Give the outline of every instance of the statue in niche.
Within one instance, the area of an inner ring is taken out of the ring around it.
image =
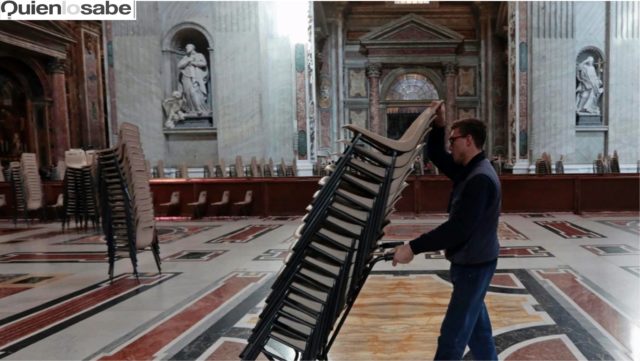
[[[172,96],[162,101],[162,106],[165,117],[165,121],[164,126],[171,129],[175,127],[176,123],[184,120],[184,112],[181,110],[184,106],[185,102],[180,91],[173,91]]]
[[[184,96],[185,101],[184,108],[188,114],[194,114],[201,115],[209,112],[209,108],[207,102],[207,84],[209,76],[206,59],[201,53],[196,52],[194,44],[186,44],[186,54],[178,63],[178,67],[180,71],[179,78],[179,90]]]
[[[579,114],[600,115],[599,100],[604,91],[603,84],[594,66],[594,59],[592,56],[588,56],[587,58],[577,65],[577,75],[578,85],[576,89],[576,109]]]

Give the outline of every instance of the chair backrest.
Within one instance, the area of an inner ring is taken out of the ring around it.
[[[170,198],[170,203],[173,204],[178,204],[180,200],[180,192],[178,191],[173,191]]]
[[[64,198],[62,193],[59,193],[57,199],[56,203],[55,204],[56,207],[62,207],[64,204]]]
[[[246,190],[244,202],[246,202],[248,203],[252,201],[252,194],[253,194],[252,190],[248,190],[247,192]]]
[[[225,190],[222,195],[222,197],[221,202],[225,204],[229,202],[229,200],[230,192],[227,190]]]
[[[207,191],[202,191],[199,193],[198,202],[199,203],[206,203],[207,199]]]
[[[6,206],[6,201],[5,196],[4,194],[0,194],[0,207],[4,206],[5,204]]]

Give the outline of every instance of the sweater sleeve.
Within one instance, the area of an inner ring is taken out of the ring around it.
[[[445,249],[451,249],[461,246],[467,242],[480,219],[480,215],[485,211],[490,199],[494,196],[495,190],[491,180],[485,175],[476,175],[468,181],[460,198],[459,203],[452,212],[448,220],[433,230],[420,236],[409,242],[411,248],[414,254]]]
[[[449,178],[454,179],[456,175],[463,167],[455,163],[450,153],[445,150],[445,127],[436,127],[434,126],[429,134],[427,145],[427,155],[432,162],[437,166],[439,170]]]

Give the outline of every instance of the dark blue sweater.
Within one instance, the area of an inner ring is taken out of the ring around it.
[[[501,201],[501,191],[499,179],[483,152],[477,155],[465,166],[460,165],[455,163],[450,153],[445,151],[444,142],[444,128],[434,128],[430,133],[428,141],[428,156],[439,169],[454,182],[448,208],[449,216],[448,220],[433,230],[420,236],[409,243],[414,254],[445,249],[446,258],[456,264],[477,264],[492,261],[498,257],[499,247],[497,232]]]

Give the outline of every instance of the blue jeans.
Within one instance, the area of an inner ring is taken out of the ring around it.
[[[453,286],[453,290],[446,314],[441,327],[437,350],[434,360],[461,360],[466,346],[468,345],[473,356],[478,360],[497,360],[497,356],[489,316],[484,302],[484,298],[497,265],[497,260],[479,265],[459,265],[451,264],[450,275]]]

